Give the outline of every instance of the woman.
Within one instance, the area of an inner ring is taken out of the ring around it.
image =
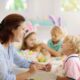
[[[18,40],[23,34],[24,36],[25,26],[25,22],[24,24],[25,20],[24,17],[18,14],[11,14],[7,16],[2,20],[2,21],[0,25],[0,80],[16,80],[16,76],[17,78],[19,80],[25,80],[29,74],[34,72],[37,68],[37,64],[33,64],[32,62],[29,62],[21,57],[17,54],[16,55],[16,50],[12,44],[15,40]],[[15,64],[19,67],[24,68],[29,68],[31,69],[27,72],[17,75],[17,76],[15,75],[13,67],[14,63]]]

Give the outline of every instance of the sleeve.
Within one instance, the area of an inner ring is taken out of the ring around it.
[[[47,43],[48,47],[51,48],[50,43],[51,42],[50,39]]]
[[[13,50],[13,58],[14,62],[18,67],[25,68],[29,68],[32,62],[29,61],[25,59],[19,55],[18,56],[17,51],[14,47]]]
[[[64,70],[65,68],[66,77],[71,78],[76,80],[80,77],[80,73],[78,69],[78,67],[74,60],[70,59],[65,63],[65,67]]]
[[[58,49],[59,53],[60,52],[62,47],[63,41],[60,41]]]
[[[0,80],[8,80],[9,76],[8,71],[5,60],[4,61],[4,57],[1,53],[0,56]]]

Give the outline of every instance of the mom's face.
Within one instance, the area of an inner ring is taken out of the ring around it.
[[[22,22],[19,27],[15,30],[13,30],[14,38],[15,41],[21,41],[22,40],[26,29],[26,25],[25,22]]]

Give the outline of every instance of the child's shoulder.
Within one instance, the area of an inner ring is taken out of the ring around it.
[[[48,40],[47,44],[50,45],[48,44],[52,44],[52,40],[50,40],[52,39]]]
[[[65,59],[65,63],[68,62],[66,63],[71,63],[80,62],[80,59],[78,55],[76,54],[74,54],[69,56]]]

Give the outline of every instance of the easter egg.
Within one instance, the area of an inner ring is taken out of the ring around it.
[[[33,51],[29,51],[29,55],[32,55],[33,53]]]
[[[39,56],[38,59],[39,62],[46,62],[46,58],[43,56]]]

